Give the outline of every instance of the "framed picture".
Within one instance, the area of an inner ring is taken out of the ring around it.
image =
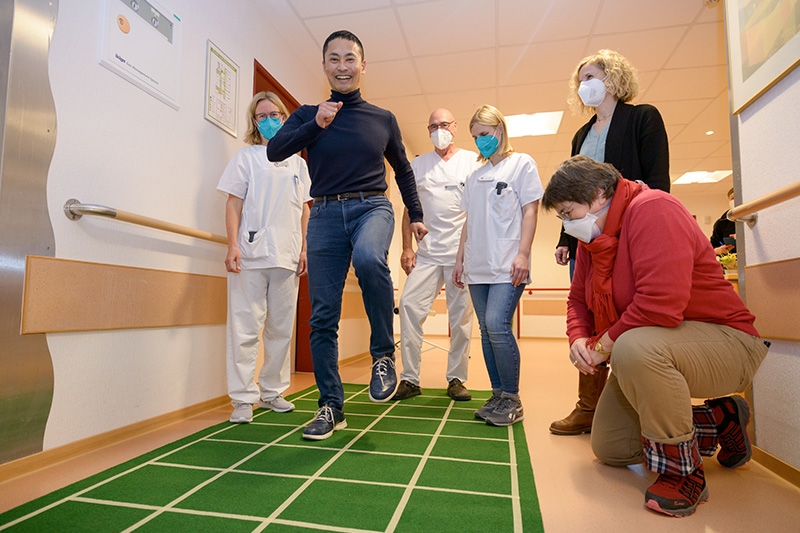
[[[239,80],[239,66],[234,62],[212,42],[208,39],[207,47],[205,105],[204,117],[234,137],[237,137],[237,120]]]
[[[794,69],[800,61],[800,0],[725,0],[729,69],[732,97],[732,114],[738,114],[767,90]]]

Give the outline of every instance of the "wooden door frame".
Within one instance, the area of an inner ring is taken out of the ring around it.
[[[310,331],[309,321],[311,316],[311,307],[308,286],[307,275],[300,278],[297,307],[296,319],[295,372],[313,372],[313,367],[309,343]],[[290,113],[295,111],[302,104],[255,59],[254,60],[253,94],[266,90],[274,93],[283,101]],[[305,150],[302,155],[305,159]]]

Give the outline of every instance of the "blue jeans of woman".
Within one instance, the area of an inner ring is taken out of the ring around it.
[[[369,350],[374,359],[394,354],[393,322],[394,292],[387,259],[394,228],[394,213],[389,200],[384,195],[338,201],[316,201],[311,208],[307,232],[308,283],[312,314],[310,321],[310,346],[316,382],[320,392],[319,407],[329,404],[339,409],[343,408],[344,394],[338,370],[338,333],[344,288],[351,260],[361,289],[364,306],[371,329]]]
[[[516,287],[507,282],[496,284],[469,284],[469,289],[474,309],[479,322],[483,354],[492,388],[511,394],[519,394],[520,352],[511,325],[518,302],[525,287],[523,283]]]

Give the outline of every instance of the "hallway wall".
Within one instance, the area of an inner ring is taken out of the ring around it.
[[[800,180],[797,163],[798,124],[800,120],[800,69],[796,69],[737,116],[740,139],[742,194],[742,202],[749,201]],[[772,341],[772,346],[754,381],[754,392],[757,445],[763,449],[795,467],[800,467],[800,343],[787,341]],[[759,212],[756,227],[742,226],[746,242],[747,266],[800,257],[800,239],[796,234],[800,209],[800,199],[795,199]],[[782,283],[797,284],[797,279],[777,280],[778,286]]]
[[[224,246],[99,218],[85,217],[73,223],[61,211],[66,200],[73,197],[85,203],[96,203],[224,235],[224,195],[215,190],[220,175],[231,156],[244,145],[244,117],[252,92],[254,57],[263,65],[299,100],[317,102],[327,93],[322,75],[299,68],[291,44],[283,40],[253,1],[221,2],[209,0],[169,0],[163,3],[182,19],[183,33],[179,110],[173,109],[98,64],[102,0],[61,2],[49,59],[50,73],[58,126],[56,147],[48,179],[48,206],[55,233],[56,257],[85,261],[224,276]],[[225,325],[51,334],[47,338],[54,366],[54,398],[45,436],[46,449],[121,427],[226,394],[224,357]],[[239,138],[234,138],[203,118],[206,57],[206,43],[209,38],[239,65]]]

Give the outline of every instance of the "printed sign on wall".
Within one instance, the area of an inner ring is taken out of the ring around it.
[[[205,108],[205,118],[233,136],[237,138],[238,83],[239,67],[213,43],[208,39],[207,53],[206,101]]]

